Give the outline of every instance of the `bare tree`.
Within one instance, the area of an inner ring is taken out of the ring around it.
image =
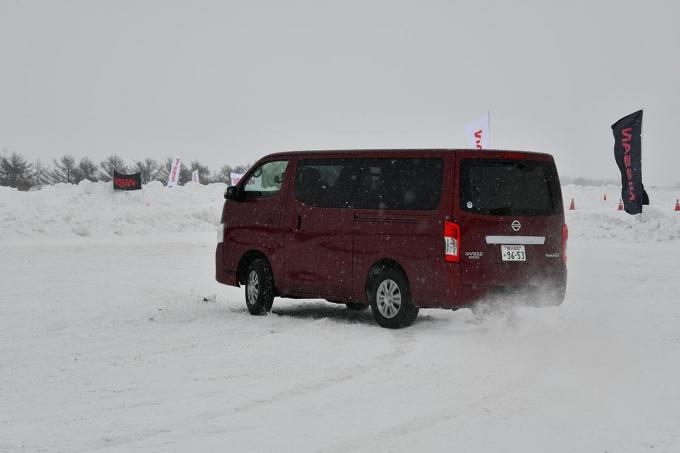
[[[114,175],[114,171],[120,173],[126,173],[127,169],[126,165],[124,161],[120,156],[116,155],[111,155],[105,160],[100,164],[101,169],[100,172],[100,179],[103,181],[108,182],[112,180]]]
[[[215,173],[211,177],[210,181],[214,183],[219,183],[230,184],[230,176],[233,169],[230,165],[224,165]]]
[[[50,175],[51,172],[49,168],[42,164],[41,160],[37,159],[34,165],[34,169],[32,177],[32,181],[33,185],[38,185],[51,184],[52,182]]]
[[[247,164],[239,165],[235,167],[234,167],[233,171],[236,173],[243,174],[247,172],[250,168],[253,165],[250,163]]]
[[[26,190],[32,186],[32,173],[33,169],[31,164],[27,162],[22,156],[15,152],[8,155],[7,156],[5,148],[2,155],[0,155],[0,185],[12,187],[21,190]]]
[[[143,161],[135,161],[133,168],[134,171],[140,172],[143,183],[147,183],[156,180],[159,176],[162,170],[161,165],[155,159],[147,158]]]
[[[210,170],[208,167],[201,164],[197,161],[191,161],[190,171],[192,172],[198,170],[199,176],[199,181],[203,183],[203,184],[207,184],[210,180]]]
[[[50,178],[53,183],[76,183],[76,167],[75,158],[70,155],[65,155],[60,158],[53,161],[54,168],[50,174]]]
[[[182,162],[180,168],[179,183],[180,185],[184,185],[192,180],[191,170]]]
[[[242,165],[237,165],[235,168],[229,165],[225,165],[220,168],[218,172],[214,173],[211,177],[210,182],[220,183],[231,184],[231,173],[243,174],[247,172],[251,166],[251,164],[244,164]]]
[[[92,182],[98,182],[98,170],[96,164],[92,160],[87,157],[83,157],[79,162],[76,169],[76,181],[77,183],[83,180],[88,180]]]
[[[160,166],[156,179],[166,184],[171,170],[174,158],[168,157]]]

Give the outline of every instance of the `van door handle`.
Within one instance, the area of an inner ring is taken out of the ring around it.
[[[297,216],[296,223],[296,225],[295,230],[298,231],[301,229],[301,217],[299,213]]]

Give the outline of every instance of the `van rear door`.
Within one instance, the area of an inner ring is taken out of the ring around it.
[[[560,185],[553,159],[550,155],[533,153],[478,151],[459,151],[456,156],[457,172],[454,202],[454,219],[460,226],[460,266],[462,283],[468,285],[513,287],[541,285],[547,283],[561,284],[564,280],[565,267],[562,258],[562,241],[564,218]]]

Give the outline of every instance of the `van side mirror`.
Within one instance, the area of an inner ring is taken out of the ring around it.
[[[227,187],[224,193],[224,198],[228,200],[236,200],[238,195],[238,190],[236,186],[230,186],[228,187]]]

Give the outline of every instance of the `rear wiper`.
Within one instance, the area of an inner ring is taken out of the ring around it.
[[[492,215],[510,215],[511,213],[511,208],[508,206],[501,206],[503,207],[498,207],[490,210],[489,213]]]

